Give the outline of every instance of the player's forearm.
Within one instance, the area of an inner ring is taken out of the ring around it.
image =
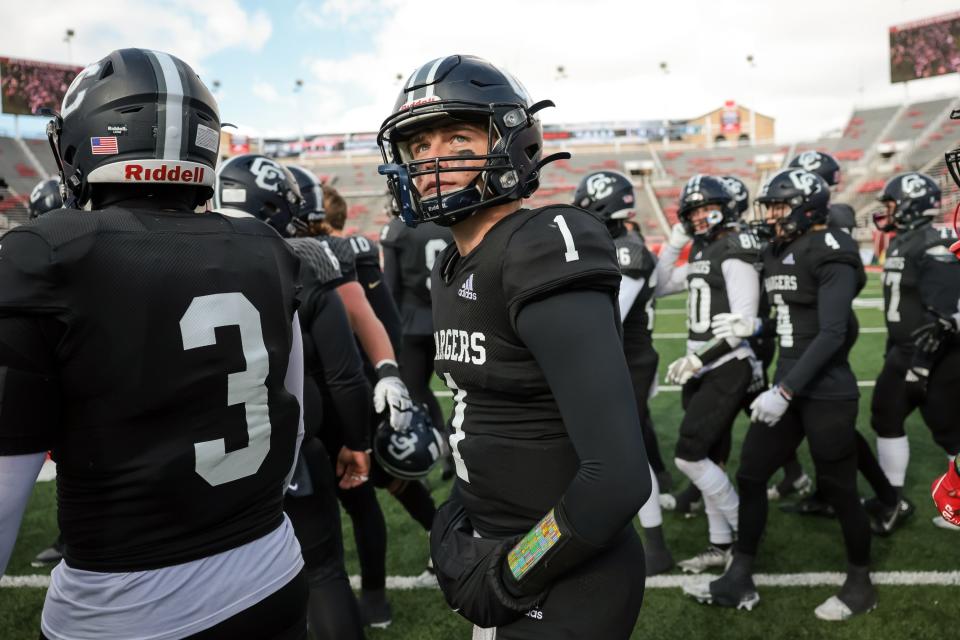
[[[46,453],[31,453],[26,455],[0,456],[0,575],[4,574],[16,540],[21,520],[36,479],[45,459]]]
[[[345,307],[353,331],[356,335],[368,359],[375,364],[385,360],[396,360],[396,356],[388,335],[383,325],[376,316],[364,294],[361,285],[355,281],[344,284],[337,288]]]
[[[401,291],[400,268],[397,253],[394,247],[387,245],[382,245],[383,257],[383,277],[385,283],[388,287],[399,310],[401,304]]]
[[[760,298],[760,284],[759,275],[754,265],[738,259],[727,259],[721,265],[727,296],[731,313],[739,314],[747,322],[752,324],[756,321]]]
[[[780,383],[788,392],[795,394],[802,391],[817,374],[836,354],[844,345],[852,311],[851,305],[857,290],[856,274],[853,267],[838,263],[832,263],[820,268],[821,277],[818,295],[818,314],[819,332],[787,375]]]
[[[295,460],[305,433],[304,416],[303,384],[304,368],[304,347],[298,313],[294,312],[291,328],[292,333],[291,348],[288,358],[288,364],[284,380],[284,388],[297,399],[299,410],[298,431],[295,443],[294,454],[294,464],[289,471],[283,486],[288,486],[295,470]]]
[[[679,258],[680,250],[673,247],[668,244],[664,244],[658,257],[656,271],[657,285],[655,291],[655,297],[661,297],[679,292],[684,289],[688,269],[686,264],[678,268],[675,261]]]
[[[518,315],[518,327],[521,338],[536,358],[556,399],[565,426],[580,461],[580,467],[554,511],[562,534],[568,536],[570,544],[559,549],[556,557],[538,567],[532,574],[536,589],[599,552],[622,531],[649,496],[651,488],[639,417],[627,366],[616,331],[613,302],[609,295],[594,291],[572,291],[528,304]],[[515,576],[523,586],[525,577]]]
[[[354,340],[345,309],[338,296],[329,294],[311,326],[311,335],[319,357],[320,371],[330,395],[333,406],[347,431],[343,434],[345,445],[355,451],[368,449],[369,445],[369,417],[372,413],[372,392],[363,370],[363,364]]]

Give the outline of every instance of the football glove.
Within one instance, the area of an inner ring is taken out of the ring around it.
[[[941,516],[947,521],[956,526],[960,527],[960,474],[957,467],[957,460],[952,460],[946,473],[933,482],[931,488],[932,497]]]
[[[375,411],[379,414],[389,409],[389,425],[395,430],[403,432],[409,428],[412,418],[412,402],[408,390],[400,378],[397,364],[389,360],[384,360],[377,364],[376,371],[379,379],[374,389],[373,401]]]
[[[677,223],[671,228],[671,232],[668,241],[669,246],[680,251],[691,240],[684,227],[681,223]]]
[[[915,403],[920,403],[925,399],[927,392],[930,370],[924,367],[914,365],[909,368],[906,373],[904,378],[905,382],[905,390],[909,399]]]
[[[438,508],[430,533],[431,556],[438,583],[446,601],[453,610],[471,622],[483,628],[489,628],[508,624],[522,617],[544,599],[542,594],[517,597],[508,592],[504,582],[506,556],[518,541],[520,536],[501,540],[476,537],[462,504],[454,497]]]
[[[935,317],[934,321],[924,325],[913,331],[911,336],[918,351],[927,356],[934,357],[938,354],[944,342],[957,333],[958,328],[953,316],[945,316],[935,309],[927,305],[926,310]]]
[[[750,405],[752,422],[762,422],[772,426],[778,422],[786,411],[789,405],[790,399],[779,386],[773,386],[759,395]]]
[[[714,334],[717,338],[748,338],[758,334],[761,321],[758,317],[751,322],[745,319],[741,314],[735,313],[719,313],[712,318],[711,323],[711,327]]]
[[[666,381],[676,384],[683,385],[692,377],[702,369],[703,363],[699,357],[695,354],[689,354],[676,360],[669,365],[666,377]]]

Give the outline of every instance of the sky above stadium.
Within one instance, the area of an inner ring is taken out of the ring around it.
[[[86,65],[116,48],[135,46],[165,50],[189,62],[209,86],[219,80],[217,95],[223,120],[237,124],[243,132],[264,136],[375,130],[391,110],[404,78],[421,63],[449,53],[474,53],[508,69],[524,83],[534,100],[553,98],[558,108],[543,112],[544,121],[552,123],[694,118],[731,99],[777,118],[777,137],[782,141],[809,140],[844,126],[854,106],[872,106],[960,93],[960,74],[893,85],[889,83],[888,27],[958,9],[955,0],[873,0],[869,3],[820,0],[790,3],[752,0],[725,3],[703,0],[633,3],[610,0],[484,0],[478,3],[401,0],[282,0],[268,3],[243,0],[168,0],[164,1],[106,0],[84,3],[50,0],[39,5],[3,0],[0,15],[8,28],[0,45],[0,55]],[[44,119],[21,116],[19,126],[22,135],[40,135]],[[0,115],[0,132],[13,133],[13,118]],[[71,43],[63,41],[66,28],[76,31]]]

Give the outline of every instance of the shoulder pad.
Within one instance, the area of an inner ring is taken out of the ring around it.
[[[340,280],[343,276],[339,261],[327,244],[314,238],[292,238],[287,240],[287,243],[300,260],[303,267],[301,271],[301,279],[306,287],[311,279],[315,279],[321,284],[326,284]]]
[[[724,254],[721,260],[732,259],[738,259],[746,262],[753,263],[757,262],[760,258],[760,254],[761,244],[756,235],[751,230],[745,229],[734,229],[726,234],[721,240],[723,243]]]
[[[836,229],[826,229],[811,232],[807,234],[806,254],[812,268],[815,268],[822,264],[833,262],[848,264],[862,269],[862,262],[857,244],[850,235]]]
[[[591,213],[569,206],[552,206],[532,211],[521,211],[514,215],[523,216],[508,240],[502,265],[502,279],[504,292],[512,322],[524,302],[564,289],[591,287],[609,288],[613,293],[617,290],[621,276],[613,241],[603,223]]]
[[[382,228],[380,235],[380,242],[385,245],[391,245],[399,241],[402,236],[406,231],[408,227],[398,218],[393,219]]]
[[[649,277],[656,265],[655,258],[642,241],[635,237],[626,234],[614,239],[619,266],[623,275],[636,279]]]
[[[59,274],[51,243],[31,226],[23,226],[7,232],[0,240],[0,309],[11,311],[16,310],[45,309],[68,306],[66,300],[60,301],[57,295]]]

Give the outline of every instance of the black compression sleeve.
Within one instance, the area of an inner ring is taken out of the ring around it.
[[[650,495],[651,485],[641,428],[629,372],[617,330],[615,300],[609,294],[597,291],[580,290],[562,293],[527,304],[519,312],[517,325],[520,337],[536,358],[556,399],[564,423],[580,462],[578,471],[555,510],[561,529],[578,544],[558,545],[557,555],[538,567],[536,583],[544,584],[596,553],[622,531]]]
[[[318,311],[310,324],[309,330],[318,354],[323,378],[331,396],[332,403],[346,431],[342,435],[345,446],[353,450],[363,451],[369,448],[370,427],[369,422],[372,411],[372,392],[364,374],[362,361],[342,302],[339,296],[332,292],[326,294],[318,304]],[[337,452],[330,452],[335,456]]]
[[[384,281],[393,296],[394,301],[398,309],[401,307],[401,283],[399,259],[396,247],[388,244],[382,244],[383,264],[383,275]]]
[[[59,422],[61,405],[54,353],[50,345],[56,343],[62,333],[62,328],[52,318],[26,317],[0,318],[0,455],[16,455],[39,452],[52,448],[55,432]]]
[[[364,290],[366,297],[376,316],[382,323],[388,335],[394,352],[398,353],[401,347],[402,333],[402,323],[396,303],[387,287],[382,273],[378,266],[363,264],[357,266],[357,277]]]
[[[835,262],[824,263],[817,271],[819,288],[817,301],[819,332],[793,367],[780,383],[788,392],[795,394],[802,391],[817,374],[843,346],[851,325],[852,302],[858,290],[856,269],[852,265]]]

